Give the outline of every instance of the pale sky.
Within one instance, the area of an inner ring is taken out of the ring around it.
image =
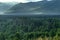
[[[41,1],[43,0],[0,0],[0,2],[21,2],[26,3],[24,2],[29,2],[34,1],[32,2]]]

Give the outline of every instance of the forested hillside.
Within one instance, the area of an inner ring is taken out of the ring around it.
[[[49,17],[49,15],[41,16],[10,16],[6,15],[8,16],[0,16],[0,40],[60,40],[60,16],[54,16],[50,15]]]

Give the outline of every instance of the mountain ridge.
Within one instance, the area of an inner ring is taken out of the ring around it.
[[[11,3],[13,4],[10,3],[0,2],[0,12],[3,12],[7,10],[12,7],[12,6],[16,4],[15,2],[15,4]]]
[[[42,14],[40,13],[47,14],[53,14],[51,13],[55,14],[59,14],[60,12],[60,5],[59,7],[60,3],[59,5],[60,1],[40,1],[38,2],[34,2],[24,3],[20,3],[14,6],[10,9],[9,8],[8,12],[5,13],[8,14],[12,14],[12,13],[16,14],[14,13],[19,14],[23,14],[28,13],[26,14],[33,13],[38,13]]]

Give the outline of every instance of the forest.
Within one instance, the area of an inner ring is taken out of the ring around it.
[[[0,15],[0,40],[60,40],[60,16],[59,15],[57,16],[50,16],[52,15],[48,16],[46,15],[44,16],[13,16],[9,15],[11,16],[5,16],[7,15],[3,16]]]

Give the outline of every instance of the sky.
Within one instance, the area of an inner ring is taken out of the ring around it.
[[[22,3],[27,2],[32,2],[30,1],[34,2],[39,1],[43,1],[41,0],[0,0],[0,2],[24,2]]]
[[[23,2],[21,3],[32,2],[41,1],[43,0],[0,0],[0,2]],[[50,1],[52,0],[47,0]]]

